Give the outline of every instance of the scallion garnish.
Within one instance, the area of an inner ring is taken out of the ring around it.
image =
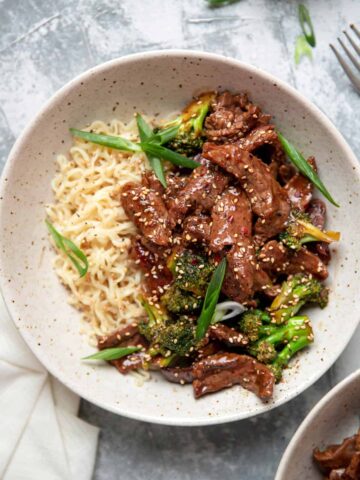
[[[294,55],[295,63],[297,65],[299,64],[302,57],[307,55],[309,59],[312,59],[312,50],[308,43],[307,43],[306,39],[303,35],[299,35],[296,39]]]
[[[282,134],[278,132],[278,136],[282,146],[285,152],[291,161],[305,177],[307,177],[315,186],[331,203],[337,207],[339,207],[339,205],[333,198],[317,174],[301,154]]]
[[[83,131],[72,128],[69,129],[72,135],[83,139],[92,143],[98,144],[107,147],[123,151],[133,152],[133,153],[142,151],[140,145],[122,137],[106,135]]]
[[[146,153],[150,165],[156,176],[162,184],[165,189],[167,186],[162,160],[159,158],[148,153]],[[140,140],[143,142],[150,141],[154,134],[152,129],[140,114],[137,114],[136,119],[139,132]]]
[[[157,143],[156,136],[157,134],[149,141],[139,143],[135,143],[123,138],[115,136],[105,135],[82,131],[75,129],[70,129],[70,131],[73,135],[93,143],[123,151],[134,152],[138,152],[142,151],[146,153],[162,159],[167,160],[176,165],[188,168],[193,169],[199,166],[199,163],[180,154],[162,146]],[[170,139],[174,134],[174,130],[172,127]],[[166,137],[169,138],[169,132]]]
[[[88,269],[88,261],[86,255],[69,239],[60,234],[50,222],[47,219],[45,222],[49,231],[53,237],[56,247],[63,251],[71,261],[78,271],[81,278],[87,273]]]
[[[83,357],[83,360],[103,360],[107,361],[114,360],[118,359],[141,350],[141,347],[131,346],[127,347],[118,347],[105,349],[97,352],[96,353],[86,357]]]
[[[201,340],[205,335],[214,315],[216,307],[218,301],[222,286],[226,270],[227,262],[225,256],[218,265],[213,273],[207,289],[204,301],[200,315],[197,321],[196,336],[196,340]]]
[[[310,16],[309,11],[305,5],[301,4],[300,3],[298,7],[299,19],[300,23],[305,39],[307,42],[311,47],[315,47],[316,43],[315,35],[314,30]]]

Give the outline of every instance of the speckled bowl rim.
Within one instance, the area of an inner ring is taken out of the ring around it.
[[[274,480],[286,480],[285,475],[293,453],[296,449],[303,435],[322,410],[338,395],[350,385],[360,381],[360,368],[345,378],[328,392],[311,410],[300,425],[288,445],[283,455],[277,470],[276,475]]]
[[[184,57],[196,59],[200,58],[228,64],[233,67],[242,69],[264,81],[272,84],[276,83],[279,89],[303,104],[311,113],[314,117],[315,121],[321,123],[342,149],[353,168],[354,174],[360,178],[360,166],[354,154],[341,134],[327,117],[312,103],[305,97],[285,82],[270,74],[252,65],[226,56],[195,50],[168,49],[132,54],[111,60],[100,64],[75,77],[56,92],[45,104],[22,132],[12,148],[2,174],[2,179],[8,177],[12,167],[12,159],[16,157],[28,140],[30,134],[43,115],[53,108],[54,104],[93,75],[101,73],[115,66],[119,66],[142,60],[147,61],[161,57]],[[182,419],[175,417],[163,417],[154,415],[150,412],[136,414],[130,413],[125,409],[111,406],[99,400],[95,401],[72,381],[68,381],[66,377],[48,365],[42,351],[35,348],[35,340],[28,331],[17,324],[15,312],[11,302],[7,302],[7,297],[10,298],[10,292],[4,278],[0,275],[0,288],[8,311],[16,326],[27,344],[38,359],[50,373],[71,390],[86,400],[116,414],[120,414],[126,417],[158,424],[184,426],[200,426],[226,423],[251,417],[267,412],[287,402],[304,391],[314,383],[328,370],[341,354],[349,342],[359,323],[360,317],[353,328],[349,330],[344,338],[343,346],[339,349],[337,357],[322,365],[317,374],[287,395],[286,394],[269,408],[262,408],[256,413],[241,412],[220,417],[198,420],[196,418]],[[0,187],[0,197],[3,193],[4,182],[2,181]],[[0,266],[2,269],[2,258],[0,254]]]

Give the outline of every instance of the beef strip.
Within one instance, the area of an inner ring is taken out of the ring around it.
[[[344,468],[348,467],[351,461],[353,456],[357,453],[356,446],[357,435],[347,438],[340,444],[329,445],[325,450],[321,451],[318,449],[314,449],[313,456],[316,463],[323,472],[327,474],[333,469]]]
[[[225,190],[216,202],[211,213],[212,222],[209,247],[215,252],[221,251],[226,246],[230,246],[237,242],[242,236],[251,237],[252,219],[251,207],[245,192],[235,187],[230,187]]]
[[[296,170],[295,169],[292,165],[288,163],[284,163],[279,167],[278,172],[279,181],[283,184],[285,184],[289,182],[292,177],[296,174]]]
[[[173,276],[172,274],[166,265],[166,257],[172,251],[157,246],[151,242],[145,240],[144,237],[137,236],[133,239],[131,251],[131,256],[144,273],[144,289],[149,296],[159,295],[164,293],[164,288],[172,282]]]
[[[154,174],[152,171],[147,171],[142,175],[141,182],[142,186],[152,190],[156,192],[160,195],[163,195],[165,190],[164,189],[164,188],[158,179]]]
[[[164,368],[160,370],[163,375],[169,382],[176,383],[184,384],[188,383],[192,383],[193,379],[193,375],[192,371],[193,369],[192,365],[187,367],[182,367]]]
[[[311,223],[323,231],[325,225],[326,213],[326,205],[322,200],[318,199],[313,199],[310,203],[307,209],[307,214],[309,215]],[[327,265],[328,265],[331,259],[331,254],[329,245],[325,242],[315,242],[307,247],[318,254],[322,261]]]
[[[209,337],[212,339],[217,340],[225,344],[229,347],[242,347],[246,346],[249,342],[248,337],[242,333],[239,332],[233,328],[227,326],[221,323],[216,323],[218,324],[212,325],[209,329]]]
[[[271,240],[262,248],[258,256],[258,262],[265,271],[271,275],[277,276],[281,274],[309,273],[322,280],[327,278],[328,274],[327,267],[318,256],[308,250],[306,247],[302,247],[300,250],[295,252],[285,247],[282,243],[275,240]]]
[[[250,153],[233,144],[221,145],[206,143],[204,147],[203,155],[211,161],[220,166],[236,177],[240,182],[250,201],[253,212],[259,217],[255,225],[255,233],[259,244],[263,243],[269,238],[276,235],[282,231],[288,218],[290,211],[290,204],[286,192],[280,185],[272,175],[268,166],[259,159]]]
[[[182,239],[182,243],[186,245],[194,243],[201,243],[206,245],[209,241],[210,237],[210,231],[211,227],[210,224],[211,220],[209,216],[200,214],[187,217],[184,221],[183,226]]]
[[[244,388],[251,391],[263,400],[267,400],[271,398],[273,392],[274,382],[274,375],[266,366],[258,362],[250,356],[224,352],[215,354],[207,357],[193,364],[193,373],[194,377],[193,386],[195,397],[198,398],[206,394],[214,392],[239,384]]]
[[[171,232],[167,209],[159,193],[151,188],[131,182],[123,186],[121,194],[121,199],[122,205],[127,215],[134,223],[144,236],[157,245],[166,246],[171,243]]]
[[[114,331],[107,335],[98,337],[98,346],[99,350],[103,350],[107,348],[134,346],[138,346],[146,348],[148,347],[148,341],[139,332],[136,324],[131,324]],[[109,363],[116,367],[120,373],[126,373],[135,369],[141,368],[147,355],[145,351],[139,351],[125,357],[115,360],[110,361]]]
[[[345,475],[344,480],[359,480],[360,478],[360,452],[356,452],[353,456],[350,463],[346,469],[345,471]]]
[[[242,237],[231,249],[226,255],[227,261],[227,268],[222,288],[222,292],[229,298],[240,303],[244,303],[254,294],[254,276],[256,267],[255,256],[255,250],[253,245],[248,237]]]
[[[212,111],[205,121],[205,135],[212,141],[218,141],[222,142],[235,141],[257,126],[269,123],[271,116],[263,114],[260,108],[249,102],[247,95],[243,94],[233,95],[228,92],[225,92],[217,96],[212,106]]]
[[[169,216],[173,225],[181,224],[184,218],[191,208],[197,207],[199,210],[210,211],[214,204],[218,195],[220,195],[229,183],[229,179],[227,175],[223,173],[216,167],[207,162],[192,171],[184,188],[178,191],[176,195],[167,202],[169,209]]]
[[[305,211],[309,205],[312,198],[313,188],[313,184],[308,178],[304,176],[298,171],[286,184],[284,188],[288,195],[290,201],[293,207],[301,211]],[[316,172],[317,170],[316,163],[314,157],[310,157],[307,161]]]

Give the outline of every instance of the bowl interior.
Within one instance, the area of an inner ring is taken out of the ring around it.
[[[315,447],[323,449],[330,444],[341,443],[344,438],[354,435],[360,427],[360,371],[357,371],[328,393],[314,408],[306,418],[286,450],[275,480],[296,480],[300,478],[306,480],[321,480],[323,477],[312,460],[312,452]]]
[[[342,138],[322,114],[286,85],[252,67],[222,57],[194,52],[153,52],[116,60],[91,70],[71,82],[55,95],[22,135],[11,152],[2,180],[0,210],[2,241],[0,260],[2,290],[12,317],[31,348],[48,369],[64,383],[85,398],[110,410],[132,417],[155,422],[186,425],[216,423],[247,417],[269,409],[293,397],[312,383],[334,362],[349,340],[358,322],[356,312],[357,283],[355,278],[358,267],[360,231],[353,228],[360,223],[360,211],[358,207],[359,173],[354,157]],[[68,127],[82,127],[95,119],[109,120],[115,117],[128,121],[136,110],[150,115],[165,115],[180,108],[196,93],[211,89],[249,92],[251,98],[267,112],[271,113],[278,128],[308,155],[315,154],[323,181],[341,205],[340,209],[328,205],[328,227],[342,231],[342,241],[334,252],[328,283],[332,290],[330,304],[324,311],[317,309],[309,311],[315,330],[315,343],[285,375],[285,381],[277,386],[274,399],[266,405],[249,393],[238,387],[195,401],[190,387],[174,386],[155,376],[141,388],[135,384],[133,378],[119,375],[111,366],[85,364],[79,359],[90,351],[86,339],[79,334],[79,313],[67,304],[67,293],[50,267],[53,253],[49,247],[44,221],[45,216],[44,205],[52,199],[50,183],[55,171],[55,154],[67,151],[71,143]]]

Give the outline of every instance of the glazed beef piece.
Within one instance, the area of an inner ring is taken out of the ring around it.
[[[166,265],[166,259],[171,250],[167,250],[152,243],[140,236],[138,236],[133,239],[131,251],[131,256],[144,273],[144,291],[151,296],[164,294],[164,288],[172,282],[173,276],[172,274]]]
[[[217,340],[225,344],[230,347],[243,347],[245,346],[250,342],[247,336],[239,332],[233,328],[229,327],[222,323],[218,323],[213,325],[209,328],[209,335],[210,339]]]
[[[264,270],[271,275],[277,276],[281,274],[285,274],[308,273],[321,280],[327,279],[328,271],[326,266],[317,255],[309,251],[306,247],[302,247],[299,251],[293,251],[284,246],[282,243],[275,240],[271,240],[262,248],[258,256],[258,261],[262,268]]]
[[[234,353],[228,353],[224,352],[211,355],[193,364],[193,374],[194,378],[193,385],[194,393],[196,398],[239,384],[244,388],[255,393],[261,400],[267,400],[271,398],[274,386],[274,375],[266,366],[258,362],[253,358],[246,355],[241,355]]]
[[[305,211],[309,205],[312,198],[313,188],[313,183],[301,174],[302,173],[297,172],[286,184],[284,188],[287,193],[292,206],[297,209],[301,211]],[[307,161],[312,167],[317,172],[316,162],[314,157],[310,157]]]
[[[260,108],[249,102],[247,95],[243,94],[233,95],[228,92],[225,92],[217,96],[212,106],[212,111],[205,121],[205,135],[212,141],[226,142],[238,140],[255,127],[259,125],[269,124],[271,117],[262,113]]]
[[[313,453],[313,458],[320,469],[324,474],[329,475],[332,470],[345,469],[345,473],[347,473],[348,468],[352,462],[353,458],[355,457],[354,463],[352,464],[351,469],[359,472],[359,457],[360,453],[359,442],[360,435],[359,433],[351,437],[345,439],[341,444],[329,445],[325,450],[321,451],[319,449],[315,449]],[[360,477],[349,477],[345,476],[339,478],[352,479],[352,478],[357,479]]]
[[[255,225],[255,231],[257,243],[262,244],[268,239],[280,233],[284,228],[290,212],[290,204],[286,192],[280,185],[272,175],[268,166],[259,159],[250,153],[233,144],[222,145],[218,145],[207,143],[204,147],[203,155],[211,161],[226,170],[237,178],[250,200],[252,211],[259,217]]]
[[[186,218],[183,223],[182,244],[187,245],[196,243],[200,243],[206,245],[208,244],[210,237],[211,224],[211,219],[209,216],[201,214],[195,214]]]
[[[229,182],[229,177],[223,173],[216,167],[208,163],[193,170],[184,188],[178,191],[176,196],[167,202],[169,209],[169,216],[173,225],[181,224],[184,218],[188,212],[196,207],[198,210],[211,211],[218,195],[220,195],[227,186]]]
[[[255,260],[255,248],[249,239],[243,236],[231,249],[226,255],[227,261],[227,268],[222,288],[222,292],[229,298],[240,303],[244,303],[254,294],[254,277],[256,265]]]
[[[121,202],[124,209],[129,218],[133,221],[136,226],[145,237],[154,243],[161,246],[168,246],[171,242],[171,232],[169,219],[167,209],[163,200],[159,192],[145,186],[130,182],[123,187],[121,194]]]
[[[183,384],[192,383],[193,379],[193,366],[188,366],[186,367],[180,367],[164,368],[160,370],[163,376],[170,382]]]
[[[230,187],[223,192],[216,202],[211,213],[212,222],[209,246],[213,252],[221,251],[224,247],[233,245],[243,236],[251,237],[252,219],[251,207],[245,192],[235,187]]]
[[[98,337],[98,348],[101,350],[108,348],[134,346],[138,346],[146,348],[149,346],[148,341],[139,332],[136,324],[132,324],[116,330],[109,335]],[[116,367],[119,372],[124,374],[128,372],[142,367],[147,355],[144,351],[139,351],[125,357],[115,360],[110,361],[109,363]]]
[[[319,229],[323,230],[325,226],[326,212],[326,205],[322,200],[318,199],[313,199],[310,203],[307,209],[307,214],[309,215],[311,223],[315,225]],[[322,242],[315,242],[309,245],[309,249],[313,251],[318,254],[321,259],[326,265],[330,262],[331,258],[331,254],[329,244]]]

